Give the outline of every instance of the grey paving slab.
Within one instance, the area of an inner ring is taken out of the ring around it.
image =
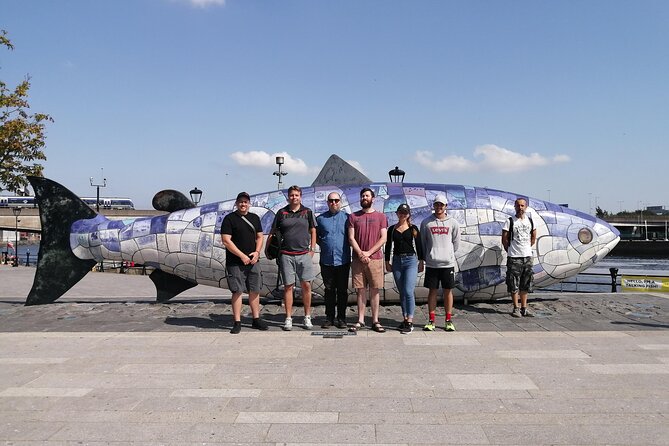
[[[488,441],[493,444],[577,445],[581,444],[600,445],[666,445],[669,437],[669,425],[657,425],[649,426],[645,424],[639,425],[630,424],[610,425],[571,425],[569,429],[556,425],[531,425],[523,424],[522,429],[512,425],[489,425],[483,427]]]
[[[273,424],[270,428],[267,437],[268,441],[279,443],[312,443],[317,444],[322,442],[343,444],[356,443],[375,443],[377,439],[375,426],[372,424],[337,424],[333,425],[325,424]]]
[[[458,444],[462,445],[467,444],[489,444],[486,434],[480,426],[468,425],[443,424],[425,425],[396,425],[382,424],[377,426],[377,440],[383,442],[397,441],[410,443],[429,444]]]

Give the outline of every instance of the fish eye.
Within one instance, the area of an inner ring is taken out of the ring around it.
[[[585,245],[585,244],[589,244],[593,239],[593,235],[590,229],[588,228],[583,228],[579,230],[578,234],[578,238],[581,243]]]

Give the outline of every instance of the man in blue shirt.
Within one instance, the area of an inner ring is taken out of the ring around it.
[[[348,282],[351,258],[350,246],[347,235],[347,226],[348,214],[340,211],[341,207],[341,196],[336,192],[331,192],[327,197],[328,211],[317,217],[317,242],[320,247],[320,265],[322,278],[325,289],[326,320],[321,327],[325,329],[335,326],[341,329],[347,327],[345,315],[348,301]],[[335,306],[336,308],[336,323],[335,320]]]

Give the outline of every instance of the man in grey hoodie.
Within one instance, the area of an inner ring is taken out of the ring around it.
[[[444,302],[446,315],[444,329],[448,331],[455,331],[455,327],[451,320],[451,316],[453,304],[453,294],[452,289],[455,284],[455,269],[457,265],[455,254],[459,247],[460,231],[458,222],[446,214],[447,202],[445,195],[439,193],[434,199],[433,206],[434,214],[422,221],[420,232],[425,260],[425,275],[424,286],[429,289],[428,298],[429,320],[424,327],[424,331],[435,331],[435,317],[437,294],[440,284],[444,290]]]

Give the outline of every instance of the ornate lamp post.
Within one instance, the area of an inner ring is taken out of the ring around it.
[[[288,175],[287,174],[287,172],[283,172],[282,170],[282,166],[284,163],[284,157],[282,156],[276,156],[276,157],[275,161],[278,166],[278,171],[273,172],[273,175],[278,176],[278,183],[277,188],[279,191],[282,187],[282,176]]]
[[[196,187],[190,191],[190,196],[193,203],[197,206],[201,199],[202,195],[202,190],[201,190]]]
[[[403,183],[405,175],[405,171],[402,170],[397,167],[399,166],[394,166],[396,167],[388,172],[390,179],[391,183]]]
[[[21,207],[15,207],[17,208],[12,208],[12,211],[15,216],[15,230],[16,228],[15,237],[15,242],[14,251],[15,253],[14,258],[13,267],[18,267],[18,248],[19,242],[18,221],[19,223],[18,217],[21,213],[22,209]]]

